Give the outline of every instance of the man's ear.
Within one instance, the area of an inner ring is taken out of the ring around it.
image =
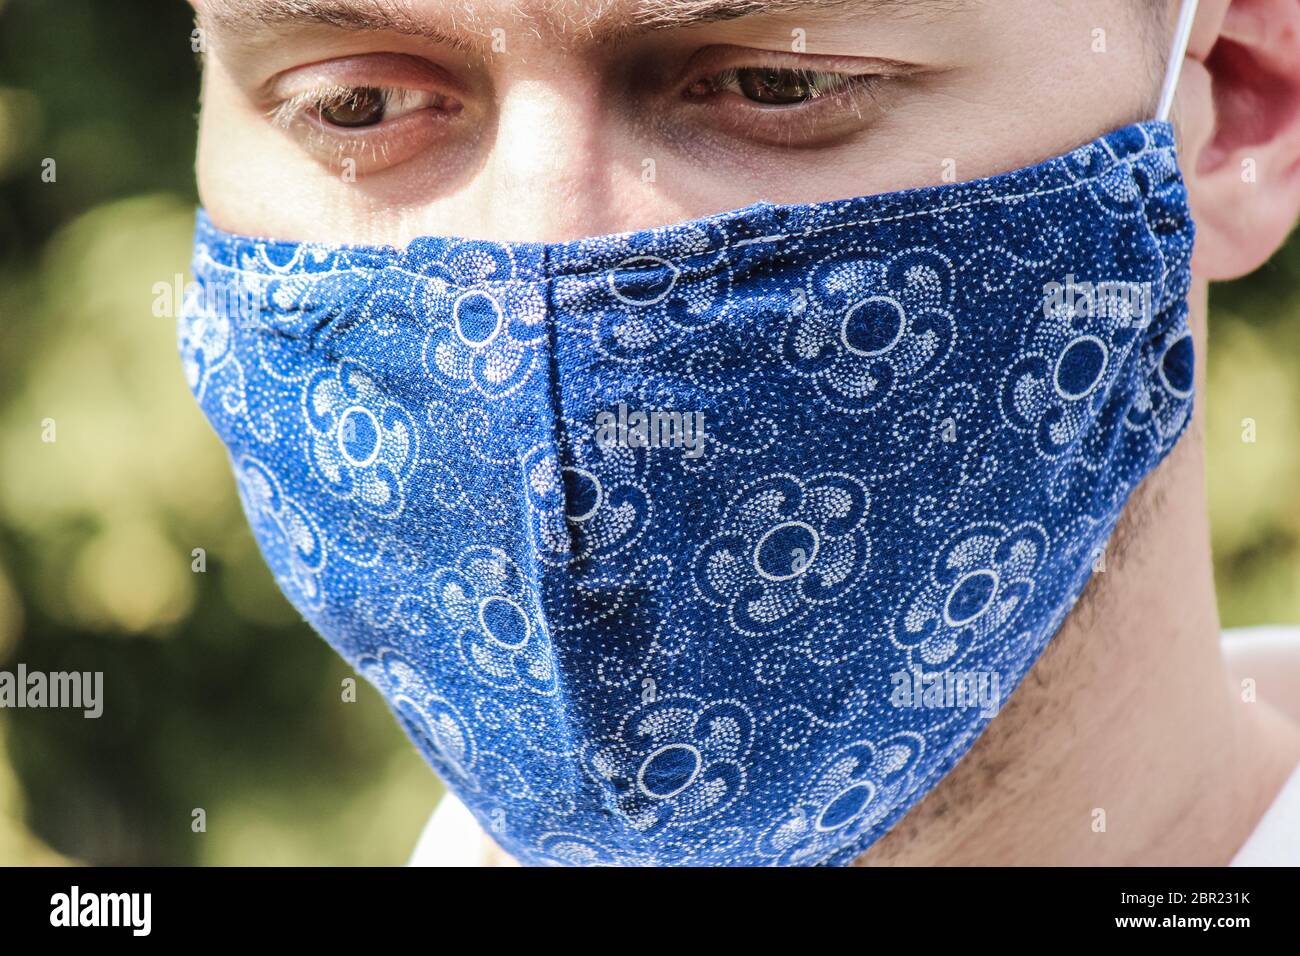
[[[1202,0],[1180,86],[1177,112],[1182,148],[1182,161],[1198,231],[1193,268],[1200,278],[1224,280],[1246,275],[1265,263],[1287,238],[1300,215],[1300,0]]]

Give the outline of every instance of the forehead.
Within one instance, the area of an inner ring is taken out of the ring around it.
[[[451,0],[215,0],[200,0],[200,11],[226,28],[241,31],[260,26],[314,23],[349,29],[391,30],[403,33],[488,37],[498,30],[525,30],[540,37],[602,39],[639,32],[759,16],[816,19],[876,16],[934,18],[983,4],[984,0]]]

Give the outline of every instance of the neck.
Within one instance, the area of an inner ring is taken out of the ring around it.
[[[1202,282],[1192,296],[1192,321],[1197,357],[1197,405],[1192,425],[1169,457],[1134,493],[1108,550],[1106,571],[1095,576],[1086,594],[1016,693],[958,766],[858,863],[862,865],[1222,865],[1230,861],[1300,758],[1300,730],[1261,702],[1245,703],[1223,662],[1211,560],[1204,468],[1204,378],[1206,287]]]

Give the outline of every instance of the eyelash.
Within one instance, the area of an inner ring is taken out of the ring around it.
[[[881,77],[868,74],[857,74],[790,68],[770,68],[775,72],[792,74],[813,82],[808,99],[797,105],[803,105],[822,98],[838,96],[856,87],[866,88]],[[765,67],[731,67],[697,82],[692,88],[706,83],[709,93],[739,92],[741,73]],[[827,82],[827,88],[821,88],[819,82]]]
[[[333,129],[345,129],[324,121],[323,112],[358,104],[365,93],[373,91],[382,94],[384,99],[384,118],[388,120],[390,111],[405,108],[425,108],[416,104],[425,99],[430,101],[426,106],[434,106],[444,98],[434,93],[399,87],[352,86],[332,84],[315,87],[294,95],[275,105],[268,113],[273,125],[283,129],[291,128],[298,119],[315,114],[315,120],[323,126]],[[375,127],[356,127],[362,129]]]
[[[328,129],[346,129],[324,120],[323,113],[358,103],[365,92],[378,92],[384,96],[383,120],[373,126],[356,129],[374,129],[390,119],[392,112],[437,106],[443,97],[429,92],[400,87],[352,86],[329,83],[292,95],[267,111],[273,125],[286,130],[301,118],[311,117]],[[878,75],[777,68],[779,72],[796,74],[810,81],[809,97],[802,102],[785,105],[778,108],[790,112],[809,108],[821,100],[845,100],[850,108],[856,109],[859,97],[872,98],[876,87],[886,78]],[[756,67],[732,67],[697,81],[687,92],[693,100],[724,93],[740,94],[740,73]]]
[[[902,78],[906,73],[857,73],[801,69],[797,67],[759,67],[730,68],[697,81],[683,92],[683,99],[699,108],[717,112],[717,125],[766,145],[787,149],[817,145],[833,140],[887,110],[889,84]],[[744,95],[736,89],[739,72],[751,69],[773,69],[798,74],[813,83],[807,98],[789,105],[768,104],[745,97],[746,107],[740,110],[732,109],[727,101]]]

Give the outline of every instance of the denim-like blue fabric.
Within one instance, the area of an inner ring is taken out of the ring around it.
[[[504,849],[526,864],[847,864],[873,844],[964,755],[1058,629],[1092,575],[1129,493],[1172,447],[1190,419],[1193,359],[1185,312],[1193,229],[1167,123],[1126,127],[1056,160],[985,180],[817,205],[759,205],[670,227],[554,245],[419,238],[404,250],[286,242],[225,234],[199,213],[191,294],[179,331],[190,386],[230,453],[246,513],[280,586],[310,623],[383,693],[419,750]],[[704,413],[704,454],[596,442],[597,417],[620,407]],[[942,677],[966,680],[967,695],[920,693]],[[1104,285],[1151,293],[1145,314],[1132,296],[1100,294]],[[972,702],[978,683],[997,690],[989,707]]]

